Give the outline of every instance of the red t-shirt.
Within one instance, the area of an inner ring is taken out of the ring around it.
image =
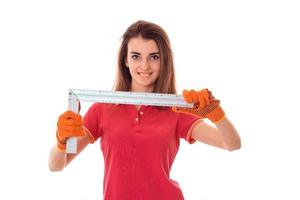
[[[89,131],[94,140],[101,138],[101,149],[103,153],[105,166],[103,188],[104,200],[183,200],[184,198],[178,183],[169,177],[172,164],[179,148],[179,139],[184,138],[191,144],[195,142],[190,136],[192,127],[196,124],[199,118],[191,115],[173,112],[170,108],[160,109],[154,106],[142,106],[138,112],[133,105],[115,105],[111,104],[95,103],[89,109],[84,117],[84,125]]]

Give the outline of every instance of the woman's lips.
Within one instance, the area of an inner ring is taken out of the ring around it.
[[[146,73],[138,72],[138,74],[142,77],[148,77],[153,73]]]

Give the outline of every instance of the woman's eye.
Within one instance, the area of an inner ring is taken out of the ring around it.
[[[159,58],[159,56],[158,55],[155,55],[151,56],[151,59],[154,60],[158,60]]]
[[[136,60],[140,57],[138,55],[132,55],[132,59]]]

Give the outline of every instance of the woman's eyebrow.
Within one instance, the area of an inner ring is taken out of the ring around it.
[[[160,54],[159,52],[152,52],[154,53],[150,53],[149,55],[153,55]]]
[[[135,54],[142,55],[138,52],[136,52],[132,51],[131,54]]]
[[[142,55],[140,54],[142,53],[132,51],[132,52],[129,53],[133,54]],[[154,53],[150,53],[149,55],[153,55],[160,54],[159,52],[152,52]]]

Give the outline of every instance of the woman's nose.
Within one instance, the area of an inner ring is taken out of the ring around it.
[[[147,60],[143,60],[141,64],[141,68],[145,70],[146,69],[150,68],[150,65],[148,60],[146,59]]]

